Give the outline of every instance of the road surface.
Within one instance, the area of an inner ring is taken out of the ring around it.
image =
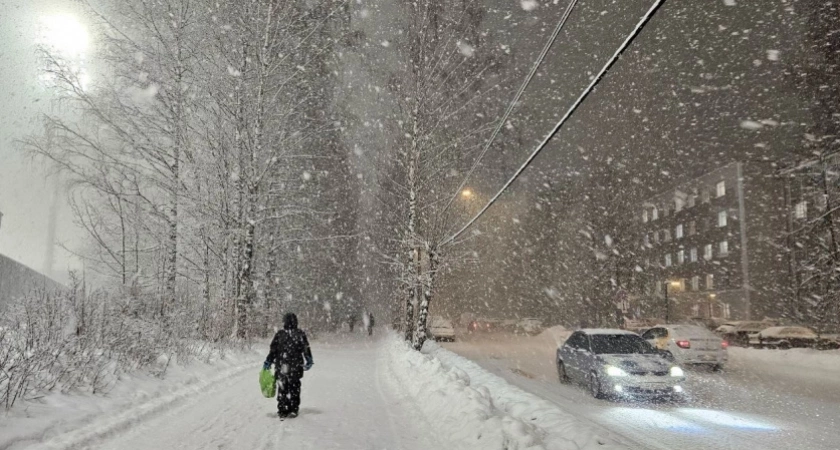
[[[686,404],[644,404],[593,399],[582,386],[559,384],[554,363],[553,345],[534,345],[536,338],[526,338],[500,333],[461,337],[455,343],[446,343],[441,346],[472,360],[487,370],[502,377],[515,386],[552,402],[600,428],[608,435],[632,448],[647,449],[840,449],[840,436],[836,431],[840,422],[840,377],[811,377],[807,374],[796,374],[782,368],[762,367],[748,367],[733,360],[723,374],[693,370],[688,373],[687,389],[693,396]]]
[[[40,444],[37,448],[90,448],[114,450],[153,449],[282,449],[286,450],[321,449],[371,450],[376,449],[421,449],[440,448],[439,444],[425,428],[423,419],[418,419],[407,400],[401,397],[381,369],[376,342],[360,337],[350,337],[350,343],[315,343],[313,347],[315,366],[303,379],[301,414],[298,418],[280,421],[276,415],[276,400],[262,397],[258,385],[258,374],[261,364],[191,398],[179,405],[134,423],[117,433],[79,442],[65,436]],[[98,425],[95,421],[86,427],[94,430]],[[89,437],[91,431],[78,433]]]

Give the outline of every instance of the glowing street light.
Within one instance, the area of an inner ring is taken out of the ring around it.
[[[74,17],[70,15],[52,15],[42,17],[40,21],[41,23],[41,44],[46,46],[60,54],[64,58],[75,60],[80,60],[84,58],[85,52],[89,49],[90,41],[89,35],[85,27]]]
[[[471,199],[474,195],[473,191],[471,189],[467,188],[466,188],[461,191],[461,196],[465,199]]]
[[[85,26],[74,16],[65,14],[44,16],[40,18],[40,26],[37,44],[42,46],[63,62],[69,70],[73,72],[84,90],[87,86],[89,77],[84,68],[86,55],[91,43],[89,34]],[[47,73],[40,78],[48,85],[54,81],[53,77]]]

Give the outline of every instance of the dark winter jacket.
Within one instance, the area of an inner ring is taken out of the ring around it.
[[[278,331],[275,335],[270,346],[270,352],[266,360],[266,364],[274,364],[275,368],[275,374],[278,376],[290,376],[299,378],[303,376],[304,366],[304,361],[311,363],[313,359],[309,343],[305,332],[299,329],[296,315],[292,313],[287,313],[284,317],[283,330]]]

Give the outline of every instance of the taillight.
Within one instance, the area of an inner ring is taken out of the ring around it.
[[[730,344],[726,341],[722,341],[721,343],[721,347],[724,349],[727,349],[729,345]]]
[[[688,349],[691,347],[690,342],[691,341],[685,340],[680,340],[676,342],[677,346],[684,349]]]

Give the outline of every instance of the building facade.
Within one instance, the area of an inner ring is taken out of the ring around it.
[[[722,167],[644,201],[638,208],[635,220],[640,231],[637,242],[637,263],[648,276],[642,285],[643,293],[655,304],[663,305],[657,315],[670,321],[694,317],[732,319],[745,319],[750,317],[751,306],[750,271],[743,170],[742,164],[737,162]]]

